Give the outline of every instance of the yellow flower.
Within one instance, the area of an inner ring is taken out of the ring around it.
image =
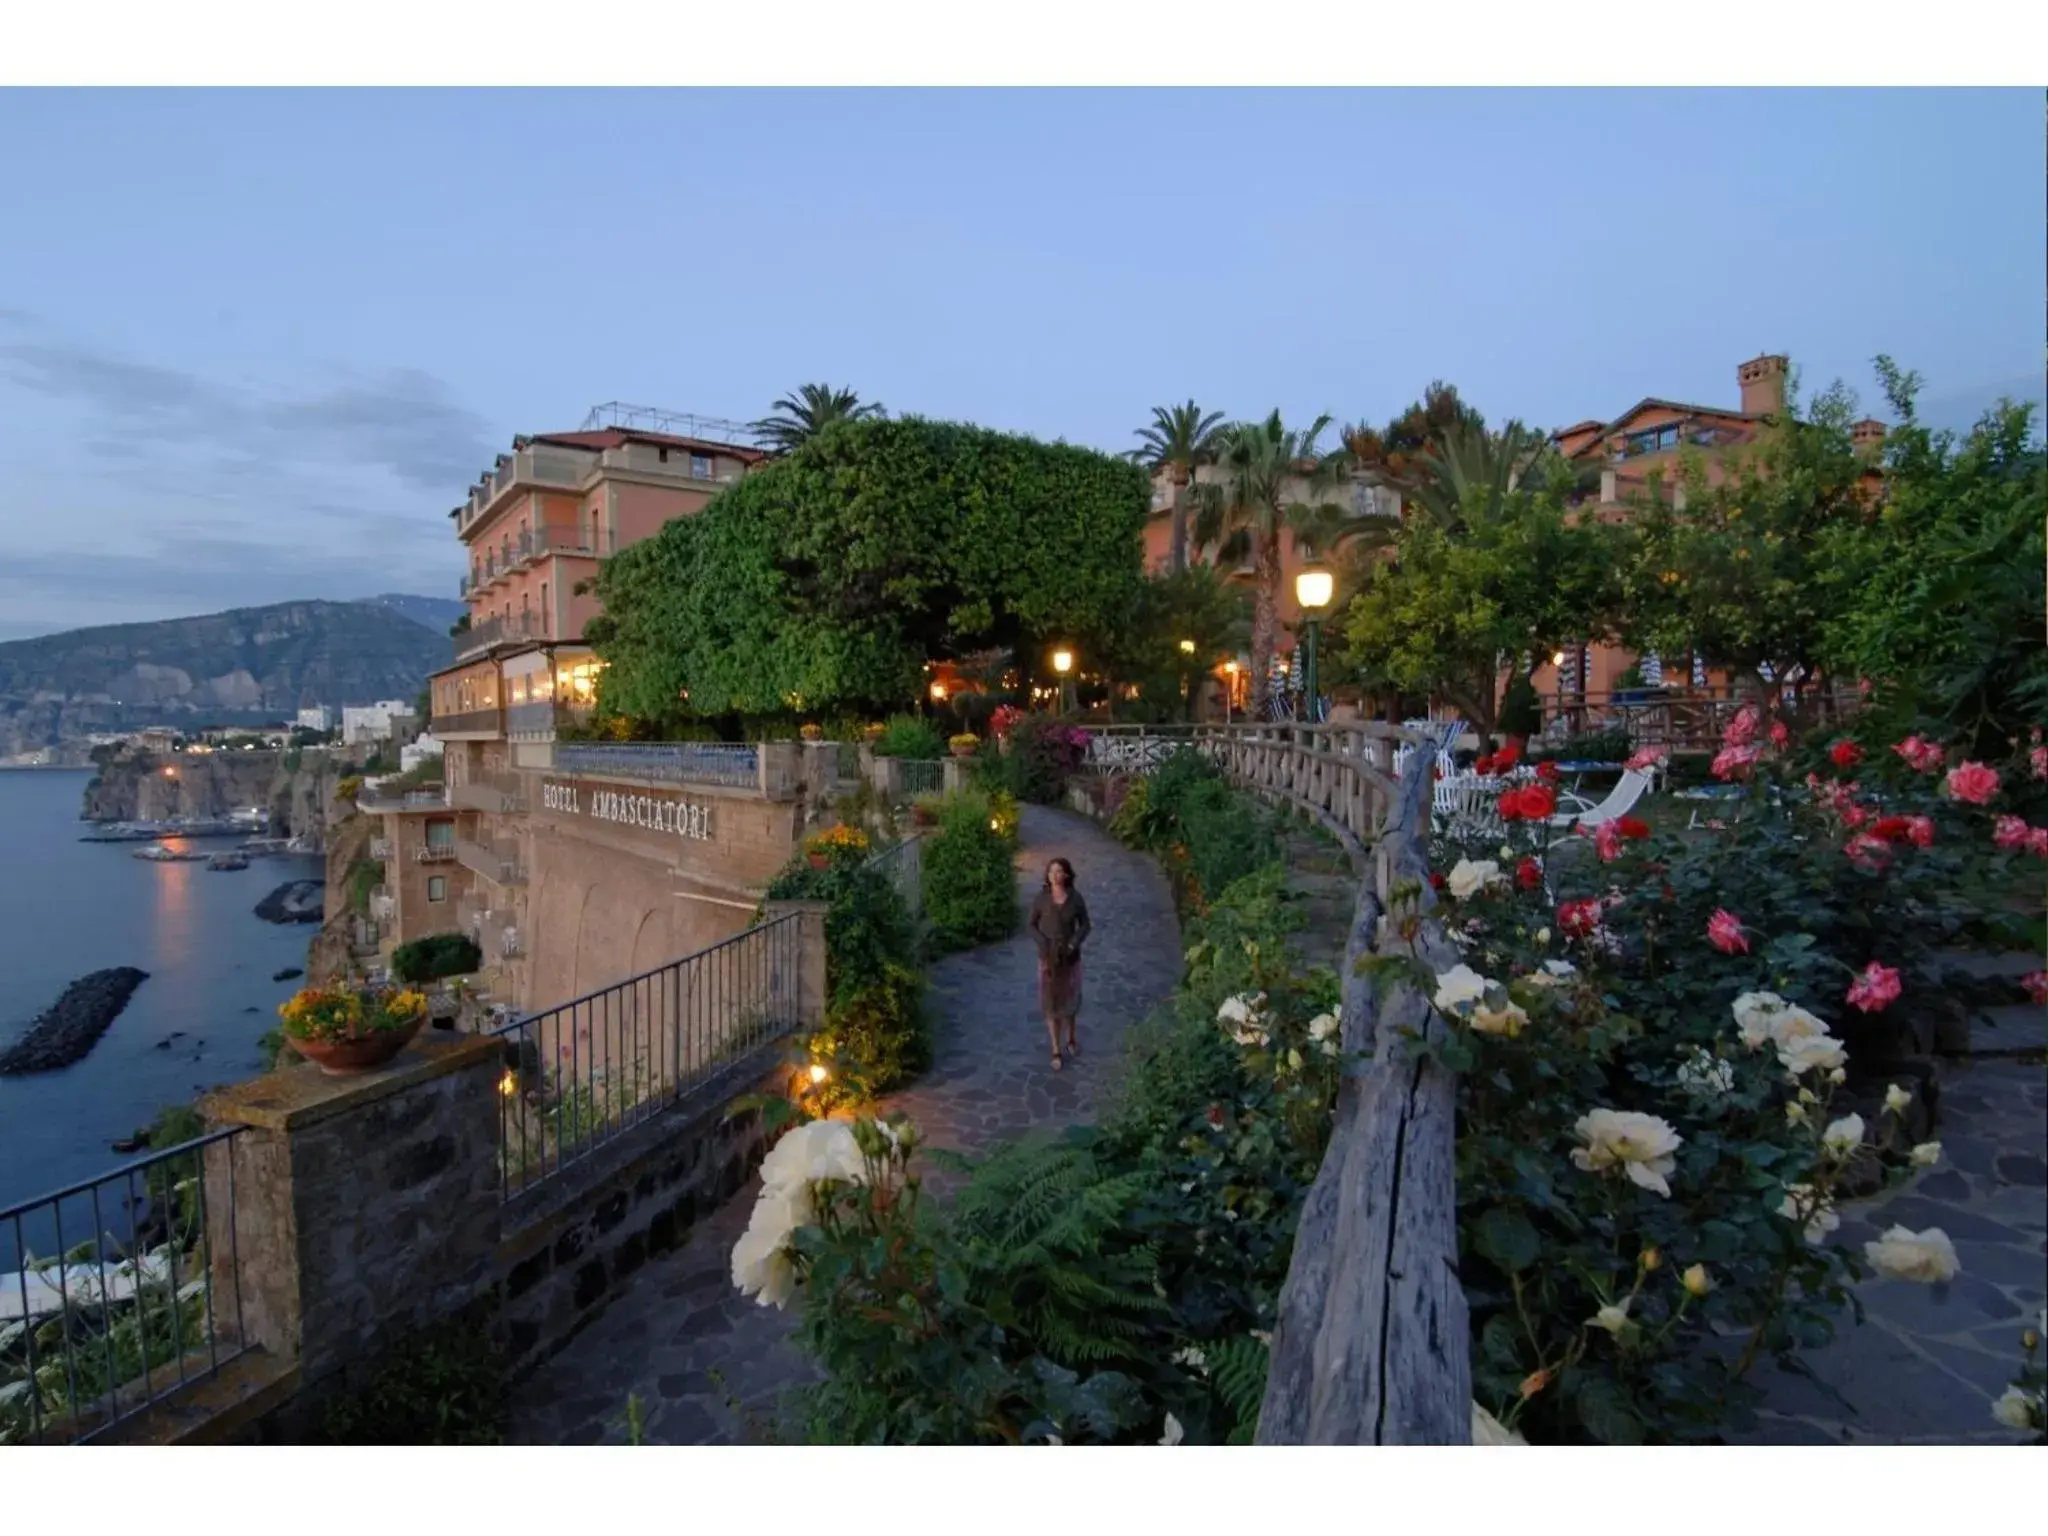
[[[1911,1102],[1909,1094],[1897,1084],[1890,1084],[1887,1089],[1883,1105],[1887,1111],[1895,1115],[1902,1114]]]
[[[1572,1161],[1581,1170],[1598,1172],[1619,1168],[1636,1185],[1668,1198],[1671,1192],[1667,1179],[1675,1167],[1675,1152],[1684,1140],[1665,1120],[1647,1114],[1602,1108],[1591,1111],[1576,1122],[1573,1132],[1586,1145],[1572,1150]]]
[[[1691,1295],[1697,1298],[1706,1296],[1712,1288],[1712,1283],[1703,1265],[1696,1262],[1684,1272],[1681,1278],[1684,1289]]]
[[[1937,1140],[1924,1143],[1916,1144],[1911,1151],[1911,1160],[1914,1165],[1923,1167],[1932,1166],[1939,1161],[1941,1153],[1941,1145]]]

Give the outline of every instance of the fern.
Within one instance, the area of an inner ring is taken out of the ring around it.
[[[1255,1337],[1245,1336],[1216,1344],[1206,1351],[1210,1379],[1218,1398],[1236,1424],[1229,1436],[1229,1444],[1250,1444],[1256,1433],[1270,1362],[1270,1348]]]

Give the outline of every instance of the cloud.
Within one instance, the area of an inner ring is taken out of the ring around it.
[[[398,368],[344,376],[316,390],[281,397],[127,357],[48,333],[16,311],[0,311],[0,320],[24,335],[0,341],[0,376],[46,401],[70,401],[88,412],[86,431],[96,452],[114,451],[133,459],[138,441],[226,459],[380,469],[408,488],[444,496],[450,504],[493,454],[491,434],[484,419],[456,402],[442,380],[418,368]]]

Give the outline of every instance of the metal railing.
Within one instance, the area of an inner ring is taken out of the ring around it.
[[[561,1173],[770,1045],[802,1028],[800,918],[794,913],[768,920],[704,950],[559,1006],[522,1017],[492,1033],[504,1044],[507,1064],[499,1086],[501,1189],[506,1200]]]
[[[686,742],[682,743],[560,743],[554,750],[555,767],[564,773],[619,776],[685,784],[692,783],[744,788],[758,787],[760,775],[760,753],[755,744]]]
[[[429,730],[437,736],[448,737],[463,734],[485,733],[499,735],[503,733],[503,712],[496,708],[483,708],[446,715],[436,715],[431,718]]]
[[[456,808],[494,814],[512,813],[520,809],[519,787],[515,776],[486,776],[449,787],[449,803]]]
[[[446,787],[396,791],[373,786],[361,790],[355,798],[359,810],[374,812],[410,810],[426,810],[446,808],[449,804]]]
[[[943,762],[938,760],[899,758],[898,763],[902,793],[910,797],[942,793],[944,778]]]
[[[455,653],[458,659],[466,658],[483,652],[498,644],[524,640],[549,639],[544,621],[535,615],[522,612],[473,621],[469,628],[453,636]]]
[[[414,860],[419,863],[434,863],[455,862],[457,858],[457,849],[453,843],[447,844],[426,844],[414,849]]]
[[[466,839],[457,839],[452,850],[454,859],[467,869],[500,886],[524,885],[525,873],[517,857],[488,844]]]
[[[0,1210],[0,1445],[90,1440],[193,1382],[203,1379],[243,1352],[242,1285],[236,1229],[235,1143],[240,1127],[211,1133],[43,1197]]]
[[[1546,695],[1541,700],[1546,736],[1559,738],[1597,734],[1607,731],[1625,732],[1634,745],[1705,751],[1719,748],[1723,731],[1739,710],[1754,699],[1725,689],[1648,688]],[[1788,686],[1781,706],[1808,727],[1851,716],[1861,707],[1862,697],[1854,687],[1807,686],[1795,690]]]

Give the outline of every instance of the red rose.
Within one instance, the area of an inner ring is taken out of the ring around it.
[[[1429,877],[1432,888],[1436,890],[1444,889],[1445,877],[1440,872],[1432,871]]]
[[[1557,910],[1557,921],[1560,928],[1566,935],[1581,937],[1588,936],[1598,930],[1602,905],[1598,899],[1584,899],[1560,904]]]
[[[1923,815],[1918,815],[1906,818],[1909,840],[1916,846],[1924,848],[1932,845],[1935,837],[1935,825],[1931,818]]]
[[[1910,840],[1912,833],[1911,819],[1903,816],[1887,816],[1877,820],[1870,826],[1870,836],[1888,842],[1902,842]]]
[[[1707,927],[1707,936],[1712,946],[1726,954],[1748,952],[1750,945],[1739,918],[1725,909],[1717,908],[1710,918]]]
[[[1539,782],[1505,792],[1500,797],[1498,811],[1503,820],[1511,821],[1518,820],[1540,821],[1548,819],[1556,808],[1556,790],[1546,783]]]
[[[1495,772],[1495,758],[1491,755],[1482,755],[1474,761],[1474,772],[1483,777],[1492,776]]]
[[[1541,867],[1534,858],[1526,857],[1519,862],[1516,871],[1516,882],[1521,889],[1534,891],[1539,888],[1542,882],[1542,874]]]
[[[1546,761],[1537,765],[1535,770],[1539,778],[1546,782],[1555,783],[1558,778],[1558,771],[1554,761]]]
[[[1494,756],[1497,771],[1505,772],[1518,765],[1521,755],[1521,745],[1518,739],[1510,738],[1507,742]]]
[[[1829,758],[1838,768],[1847,769],[1862,759],[1863,753],[1861,749],[1853,740],[1845,738],[1834,743],[1829,750]]]
[[[1648,823],[1639,818],[1631,816],[1621,816],[1617,822],[1621,834],[1625,839],[1636,840],[1646,838],[1651,835],[1651,829]]]

